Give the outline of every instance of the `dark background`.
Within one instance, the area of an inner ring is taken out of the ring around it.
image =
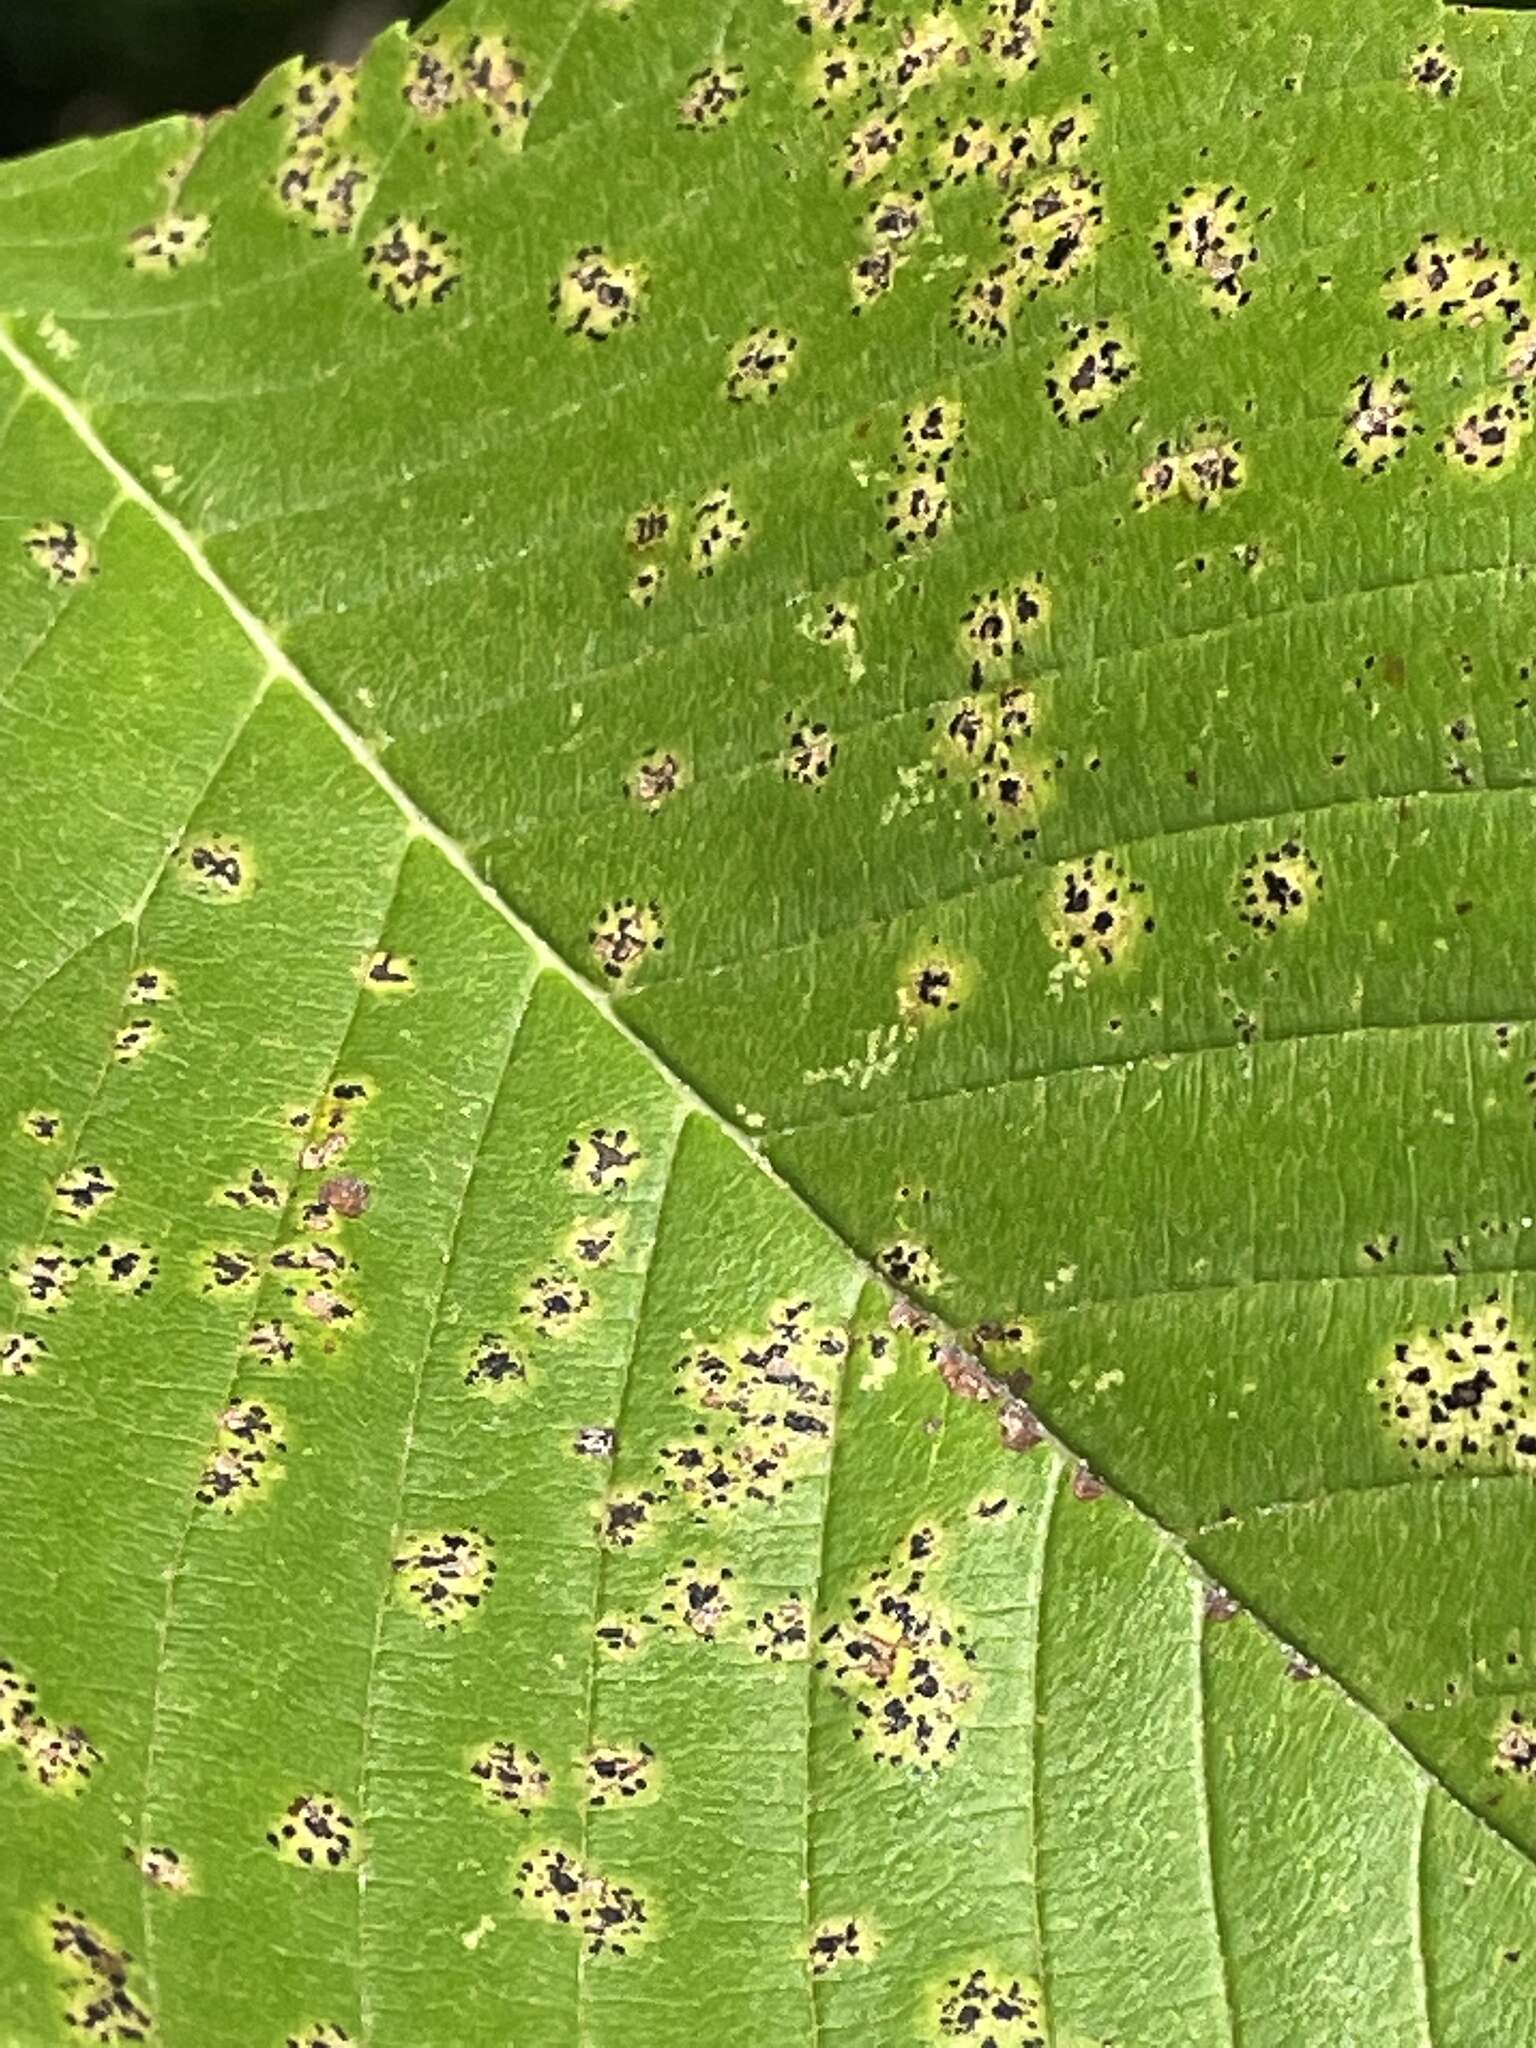
[[[115,130],[167,112],[209,112],[237,101],[271,66],[296,53],[346,62],[387,22],[426,11],[409,0],[0,0],[0,157],[13,157],[72,136]]]

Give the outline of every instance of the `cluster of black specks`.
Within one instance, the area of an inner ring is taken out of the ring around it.
[[[952,324],[965,340],[980,345],[1000,343],[1008,337],[1019,303],[1035,299],[1043,290],[1065,285],[1091,266],[1103,236],[1105,221],[1100,181],[1076,166],[1068,166],[1012,196],[993,224],[1001,255],[982,272],[958,288],[953,304]],[[964,137],[963,130],[952,140],[952,147]]]
[[[616,1221],[604,1220],[587,1223],[579,1223],[574,1226],[567,1240],[569,1255],[584,1265],[599,1268],[608,1265],[618,1238],[620,1225]]]
[[[979,690],[1013,677],[1015,664],[1029,642],[1038,634],[1048,616],[1049,596],[1042,571],[1032,577],[1007,586],[974,593],[961,622],[961,645],[969,660],[972,685]]]
[[[40,1721],[30,1732],[23,1746],[23,1763],[35,1782],[45,1790],[65,1789],[76,1793],[90,1780],[94,1766],[101,1762],[100,1756],[81,1729],[73,1726],[63,1727]]]
[[[1494,1745],[1492,1761],[1493,1769],[1500,1775],[1529,1780],[1536,1776],[1536,1733],[1521,1710],[1513,1709],[1499,1731]]]
[[[934,1291],[942,1282],[931,1247],[911,1240],[899,1240],[885,1247],[877,1254],[875,1262],[880,1271],[895,1285],[904,1291],[925,1293]]]
[[[134,1062],[150,1049],[160,1034],[160,1027],[154,1019],[148,1016],[135,1016],[115,1032],[112,1050],[115,1063],[126,1065]]]
[[[31,560],[44,572],[51,583],[58,586],[73,586],[98,573],[99,568],[92,543],[75,522],[67,520],[45,520],[22,534],[22,545]]]
[[[799,345],[798,338],[774,326],[757,328],[731,350],[725,392],[730,403],[765,402],[778,394],[791,372]]]
[[[190,1888],[191,1876],[187,1863],[174,1848],[161,1844],[153,1844],[138,1852],[129,1846],[124,1853],[136,1866],[145,1881],[160,1890],[183,1894]]]
[[[1037,810],[1057,767],[1034,746],[1038,706],[1033,692],[1015,686],[958,699],[927,720],[938,780],[946,781],[956,766],[966,774],[969,796],[982,812],[995,842],[1028,843],[1038,837]],[[973,641],[967,628],[966,637],[973,679],[1014,660],[1014,642]],[[984,604],[971,623],[982,627],[998,613]]]
[[[87,1270],[96,1281],[120,1296],[139,1298],[150,1292],[159,1274],[159,1255],[147,1244],[111,1240],[101,1242],[89,1254],[75,1261],[82,1270]]]
[[[595,1127],[584,1137],[570,1137],[561,1160],[562,1169],[583,1181],[592,1188],[620,1194],[627,1192],[635,1168],[642,1164],[642,1155],[628,1128]]]
[[[729,1566],[713,1566],[694,1557],[682,1558],[679,1569],[665,1578],[659,1609],[659,1624],[670,1633],[684,1632],[696,1640],[713,1643],[721,1637],[736,1609],[730,1590],[736,1576]]]
[[[369,288],[381,294],[384,303],[397,313],[409,313],[425,305],[441,305],[459,282],[462,274],[459,253],[444,233],[421,219],[392,214],[381,235],[362,250]]]
[[[194,894],[214,902],[233,902],[247,894],[251,884],[250,864],[240,844],[233,840],[212,836],[194,842],[179,850],[179,871],[184,882]]]
[[[56,1314],[66,1303],[79,1272],[81,1261],[71,1256],[64,1246],[56,1242],[22,1251],[9,1269],[11,1280],[27,1300],[49,1315]]]
[[[938,1537],[930,1527],[916,1529],[895,1557],[875,1570],[838,1616],[820,1632],[817,1666],[855,1710],[854,1739],[868,1742],[872,1759],[896,1767],[938,1770],[958,1751],[965,1725],[975,1716],[978,1689],[970,1670],[976,1656],[960,1628],[930,1596],[926,1587],[938,1550]]]
[[[692,518],[688,552],[689,565],[695,575],[704,578],[712,576],[717,568],[745,546],[751,530],[751,523],[737,508],[729,483],[723,483],[695,506]]]
[[[644,1646],[646,1633],[652,1624],[644,1617],[634,1615],[606,1614],[600,1618],[594,1633],[595,1648],[616,1661],[637,1655]]]
[[[1037,1986],[989,1964],[977,1964],[964,1974],[949,1978],[937,2001],[936,2032],[941,2041],[955,2040],[970,2043],[972,2048],[1045,2048],[1046,2038]]]
[[[782,758],[782,773],[785,781],[807,788],[818,789],[831,773],[838,757],[838,743],[825,722],[807,718],[800,712],[785,713],[785,723],[792,727]]]
[[[1436,452],[1458,470],[1481,475],[1498,473],[1515,458],[1532,424],[1528,386],[1517,382],[1507,390],[1485,398],[1454,420],[1436,444]]]
[[[283,1190],[257,1165],[249,1170],[244,1181],[221,1190],[221,1199],[239,1209],[263,1209],[280,1211],[284,1200]]]
[[[271,1254],[270,1265],[273,1272],[282,1276],[282,1292],[307,1316],[337,1332],[355,1320],[357,1308],[338,1289],[343,1276],[356,1266],[336,1245],[311,1241],[281,1246]],[[329,1204],[309,1204],[303,1219],[312,1230],[318,1222],[328,1228],[330,1213]]]
[[[678,126],[685,130],[704,132],[721,127],[733,116],[749,90],[742,67],[735,65],[712,65],[694,73],[689,79],[677,110]]]
[[[1045,389],[1054,414],[1063,425],[1076,425],[1095,418],[1137,372],[1139,366],[1126,338],[1106,319],[1078,325],[1065,324],[1069,342],[1045,376]]]
[[[654,901],[643,903],[633,898],[624,898],[603,907],[588,933],[589,946],[602,973],[611,980],[623,982],[648,955],[661,951],[666,943],[660,906]]]
[[[305,2029],[301,2034],[288,2036],[284,2048],[348,2048],[354,2037],[341,2025],[329,2023],[319,2023]]]
[[[550,312],[564,333],[601,343],[639,318],[647,276],[640,265],[612,260],[600,244],[585,245],[556,281],[550,297]]]
[[[532,96],[525,65],[505,38],[496,34],[471,36],[462,58],[462,74],[468,93],[481,110],[493,137],[509,148],[521,147],[532,113]]]
[[[615,1454],[617,1443],[616,1430],[610,1425],[590,1424],[579,1428],[573,1441],[573,1449],[577,1455],[603,1460],[610,1460]]]
[[[892,191],[872,202],[865,215],[865,247],[853,262],[851,273],[853,310],[856,315],[883,297],[892,288],[897,274],[921,236],[927,221],[927,204],[921,193]]]
[[[644,1935],[649,1913],[644,1898],[630,1887],[588,1868],[565,1849],[553,1846],[537,1849],[520,1863],[513,1884],[514,1895],[530,1912],[553,1923],[578,1929],[587,1955],[595,1957],[608,1953],[623,1957]]]
[[[74,1221],[93,1213],[109,1202],[119,1189],[103,1165],[83,1163],[73,1169],[55,1186],[55,1207]]]
[[[658,1494],[649,1489],[627,1489],[610,1492],[600,1505],[598,1516],[599,1539],[604,1545],[613,1549],[628,1549],[645,1540],[654,1533],[654,1512],[659,1506]]]
[[[1124,958],[1138,935],[1155,930],[1155,920],[1140,907],[1145,885],[1126,875],[1113,855],[1099,854],[1060,868],[1047,896],[1050,942],[1066,956],[1065,963],[1076,975],[1111,967]]]
[[[64,2021],[89,2043],[144,2043],[153,2037],[154,2019],[131,1985],[134,1957],[71,1905],[57,1901],[47,1921],[48,1944],[66,1999]]]
[[[672,751],[659,751],[642,758],[624,785],[624,793],[653,813],[684,784],[686,774],[680,757]]]
[[[399,994],[413,993],[415,988],[414,973],[416,963],[414,958],[386,950],[378,950],[366,962],[363,975],[364,985],[373,992]]]
[[[798,1594],[791,1594],[773,1606],[748,1615],[746,1631],[754,1656],[770,1663],[805,1660],[809,1653],[810,1617],[805,1603]]]
[[[491,1590],[495,1579],[494,1540],[473,1527],[410,1536],[392,1561],[397,1595],[407,1608],[440,1632],[462,1625],[478,1610]]]
[[[350,234],[357,220],[365,188],[373,181],[373,170],[361,157],[344,152],[336,145],[353,121],[357,83],[350,69],[325,64],[308,68],[299,75],[290,100],[273,107],[273,116],[286,119],[288,151],[272,178],[278,202],[297,224],[307,226],[314,235]]]
[[[1138,510],[1181,497],[1202,512],[1237,491],[1247,479],[1241,440],[1224,438],[1203,438],[1214,430],[1202,422],[1190,446],[1179,446],[1169,441],[1160,442],[1151,460],[1143,465],[1138,477],[1135,497]]]
[[[1404,453],[1412,436],[1423,430],[1414,415],[1412,387],[1404,377],[1393,373],[1390,356],[1383,356],[1377,369],[1356,379],[1343,415],[1342,430],[1335,447],[1342,465],[1366,476],[1381,475]]]
[[[543,1334],[560,1334],[574,1326],[592,1307],[591,1292],[572,1276],[559,1270],[534,1276],[519,1307],[519,1314],[530,1320],[537,1331]]]
[[[0,1335],[0,1378],[19,1378],[34,1375],[41,1361],[47,1356],[49,1348],[43,1338],[35,1332],[24,1330]]]
[[[893,485],[885,495],[885,528],[897,557],[934,542],[951,526],[954,508],[950,485],[951,469],[964,454],[964,414],[957,402],[939,397],[908,412],[903,418],[901,447],[892,454]]]
[[[23,1114],[20,1120],[20,1127],[25,1135],[40,1144],[51,1144],[58,1136],[63,1123],[61,1117],[53,1111],[35,1110]]]
[[[255,1323],[247,1334],[246,1347],[264,1366],[286,1366],[292,1363],[295,1355],[295,1343],[287,1325],[281,1318],[270,1318]]]
[[[660,1448],[657,1469],[665,1496],[698,1520],[754,1502],[768,1506],[780,1501],[803,1478],[824,1467],[831,1440],[838,1374],[848,1346],[841,1330],[812,1328],[810,1301],[784,1302],[770,1315],[765,1333],[705,1346],[684,1355],[674,1364],[674,1394],[698,1415],[687,1437]]]
[[[265,1837],[283,1861],[304,1868],[341,1869],[352,1857],[356,1840],[355,1822],[335,1797],[320,1792],[296,1796]]]
[[[1289,839],[1249,859],[1242,871],[1237,884],[1237,908],[1242,921],[1260,934],[1273,935],[1283,923],[1301,923],[1323,888],[1323,877],[1315,860],[1300,841]]]
[[[1190,185],[1169,205],[1164,233],[1154,244],[1155,253],[1165,273],[1185,277],[1198,285],[1210,310],[1218,316],[1235,311],[1250,300],[1252,273],[1259,260],[1259,249],[1248,236],[1246,219],[1247,197],[1231,185],[1214,188]]]
[[[1444,42],[1418,44],[1408,61],[1406,75],[1410,86],[1431,99],[1449,99],[1457,92],[1462,77]]]
[[[281,1470],[279,1461],[288,1448],[279,1433],[281,1422],[269,1405],[261,1401],[236,1401],[221,1414],[215,1445],[204,1467],[194,1496],[200,1504],[231,1514],[268,1488]]]
[[[526,1364],[513,1353],[501,1332],[485,1330],[476,1343],[463,1376],[464,1385],[474,1392],[492,1399],[504,1397],[527,1382]]]
[[[921,1020],[959,1011],[961,997],[959,972],[954,963],[941,956],[930,954],[918,961],[908,972],[899,991],[899,1005],[904,1016]]]
[[[649,562],[640,566],[633,575],[627,589],[629,600],[640,609],[650,609],[666,583],[667,569],[665,563]]]
[[[1504,251],[1491,248],[1478,236],[1462,244],[1433,231],[1426,233],[1401,264],[1384,273],[1383,291],[1388,317],[1410,323],[1429,315],[1443,323],[1477,328],[1496,318],[1505,324],[1510,339],[1530,325],[1520,299],[1521,265]]]
[[[586,1802],[592,1809],[617,1804],[644,1802],[656,1794],[655,1751],[642,1741],[632,1749],[601,1747],[588,1752],[585,1768]]]
[[[848,1964],[870,1960],[874,1952],[874,1944],[869,1929],[857,1919],[826,1921],[814,1929],[808,1939],[807,1956],[812,1976],[821,1977]]]
[[[1452,1323],[1420,1329],[1393,1346],[1391,1358],[1373,1383],[1382,1419],[1416,1466],[1457,1467],[1485,1463],[1522,1465],[1536,1455],[1536,1436],[1527,1414],[1531,1362],[1529,1346],[1513,1330],[1496,1291],[1478,1304],[1464,1305]]]
[[[211,235],[211,224],[207,215],[186,215],[168,213],[157,220],[135,229],[128,239],[127,267],[137,272],[161,275],[172,274],[206,255]]]
[[[469,1773],[479,1786],[486,1800],[498,1806],[510,1807],[526,1817],[550,1796],[551,1778],[537,1753],[507,1740],[497,1739],[484,1744],[469,1761]]]
[[[460,99],[460,85],[455,52],[451,44],[436,35],[423,38],[410,50],[402,92],[405,102],[418,117],[434,122]]]

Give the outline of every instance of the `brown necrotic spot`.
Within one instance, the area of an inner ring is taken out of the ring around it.
[[[934,1995],[934,2039],[940,2042],[958,2041],[971,2044],[971,2048],[1046,2048],[1046,2037],[1038,1985],[990,1962],[978,1962],[946,1980]]]
[[[655,902],[642,903],[631,897],[603,907],[588,935],[591,950],[603,974],[614,981],[625,980],[648,954],[660,951],[666,944],[659,904]]]
[[[261,1401],[235,1401],[221,1414],[215,1444],[206,1462],[194,1496],[199,1503],[233,1514],[256,1496],[266,1491],[280,1474],[287,1445],[280,1434],[282,1423],[268,1403]]]
[[[1394,1346],[1380,1374],[1372,1382],[1383,1422],[1416,1467],[1525,1466],[1536,1456],[1536,1438],[1527,1413],[1531,1348],[1511,1324],[1496,1291],[1479,1303],[1463,1306],[1451,1323],[1417,1329]]]
[[[732,348],[729,354],[725,393],[731,403],[764,402],[776,396],[791,372],[799,345],[798,338],[775,327],[759,327]]]
[[[1323,877],[1316,862],[1301,842],[1291,838],[1249,859],[1238,878],[1236,907],[1244,923],[1263,935],[1274,935],[1282,924],[1303,922],[1323,888]]]
[[[477,1342],[463,1376],[464,1383],[471,1391],[490,1399],[504,1399],[527,1382],[526,1365],[513,1353],[500,1331],[484,1331]]]
[[[138,228],[129,236],[127,261],[130,269],[147,274],[168,275],[205,256],[210,242],[211,224],[207,215],[185,215],[169,212],[155,221]]]
[[[356,1824],[333,1795],[318,1792],[296,1796],[265,1836],[283,1862],[307,1869],[339,1869],[351,1860],[356,1842]]]
[[[99,566],[92,543],[75,522],[67,520],[44,520],[23,533],[21,544],[29,559],[41,569],[51,583],[60,586],[74,585],[97,573]]]
[[[972,1672],[975,1655],[958,1623],[933,1600],[928,1585],[938,1547],[935,1531],[924,1526],[914,1531],[896,1555],[876,1569],[820,1634],[817,1667],[854,1710],[853,1739],[868,1743],[872,1760],[894,1766],[938,1770],[955,1754],[978,1706],[978,1686]]]
[[[654,1749],[642,1742],[631,1748],[599,1747],[590,1750],[584,1762],[584,1781],[587,1804],[593,1808],[625,1804],[643,1804],[656,1797],[658,1788]]]
[[[440,1631],[464,1624],[479,1607],[493,1586],[496,1572],[494,1541],[472,1525],[465,1529],[410,1535],[392,1562],[396,1595],[403,1606]]]
[[[712,65],[694,73],[690,78],[678,106],[678,126],[686,130],[706,131],[720,127],[733,116],[749,89],[741,66]]]
[[[460,257],[445,233],[421,219],[396,214],[390,217],[382,234],[362,251],[369,287],[381,294],[385,304],[398,313],[407,313],[426,305],[440,305],[462,278]]]
[[[1097,416],[1137,372],[1139,366],[1124,336],[1106,319],[1068,328],[1069,342],[1047,373],[1044,385],[1054,413],[1064,426],[1079,424]]]
[[[575,1855],[558,1846],[545,1846],[531,1852],[518,1866],[512,1885],[514,1897],[534,1916],[578,1931],[587,1954],[595,1957],[607,1953],[623,1956],[644,1936],[649,1916],[646,1901],[636,1891],[582,1864]]]
[[[1247,232],[1247,197],[1233,186],[1211,187],[1190,185],[1169,205],[1164,233],[1154,244],[1154,251],[1165,272],[1194,282],[1213,314],[1230,313],[1249,302],[1253,272],[1260,253]]]
[[[550,300],[550,311],[564,332],[600,343],[638,318],[646,285],[646,274],[640,265],[611,259],[600,244],[585,245],[556,281]]]
[[[478,1785],[485,1799],[493,1805],[508,1807],[528,1817],[535,1807],[546,1802],[550,1795],[551,1779],[537,1752],[504,1739],[497,1739],[487,1743],[473,1753],[468,1765],[469,1775]]]

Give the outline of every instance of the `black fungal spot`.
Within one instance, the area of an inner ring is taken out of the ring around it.
[[[1461,77],[1460,69],[1452,60],[1443,42],[1419,44],[1408,61],[1407,76],[1410,85],[1431,99],[1449,99],[1457,92]]]
[[[276,1462],[286,1453],[287,1445],[279,1434],[280,1421],[268,1404],[260,1401],[235,1401],[221,1414],[216,1442],[203,1470],[194,1496],[200,1504],[232,1514],[269,1486],[280,1468]]]
[[[1045,390],[1055,416],[1064,425],[1075,425],[1094,419],[1140,369],[1127,341],[1106,319],[1065,329],[1069,337],[1067,347],[1047,372]]]
[[[959,1750],[964,1729],[976,1713],[978,1687],[970,1671],[976,1657],[961,1628],[932,1598],[926,1587],[939,1544],[932,1528],[921,1527],[912,1533],[895,1557],[878,1567],[820,1634],[817,1666],[854,1709],[853,1739],[868,1743],[872,1760],[900,1768],[939,1769]]]
[[[238,842],[221,838],[210,838],[180,850],[180,869],[183,879],[194,893],[209,901],[222,902],[237,900],[247,893],[250,880],[248,862]]]
[[[937,2000],[936,2031],[940,2041],[956,2040],[971,2043],[973,2048],[1045,2048],[1046,2040],[1037,1986],[990,1965],[978,1964],[962,1975],[951,1976]]]
[[[873,1943],[869,1932],[855,1918],[842,1921],[827,1921],[816,1928],[809,1937],[807,1953],[812,1976],[820,1977],[849,1963],[869,1960],[873,1953]]]
[[[584,1425],[577,1431],[573,1447],[578,1455],[602,1459],[611,1459],[615,1453],[617,1440],[615,1429],[606,1425]]]
[[[662,950],[666,943],[659,905],[653,901],[645,904],[628,897],[603,908],[588,933],[590,947],[603,974],[614,980],[625,979],[647,955]]]
[[[99,568],[91,542],[74,522],[65,520],[48,520],[30,529],[22,537],[22,545],[31,559],[46,575],[50,582],[58,586],[73,586],[98,573]]]
[[[633,1749],[597,1748],[588,1753],[585,1766],[585,1786],[588,1806],[594,1808],[647,1800],[655,1793],[654,1771],[655,1751],[643,1741]]]
[[[639,318],[646,281],[644,270],[636,264],[611,261],[601,245],[593,244],[579,250],[571,265],[557,279],[550,297],[550,311],[564,333],[601,343]]]
[[[528,1818],[535,1807],[546,1802],[550,1794],[551,1778],[537,1753],[507,1740],[497,1739],[486,1744],[474,1754],[469,1764],[469,1774],[479,1785],[487,1802],[512,1808]]]
[[[1185,277],[1198,284],[1210,310],[1217,315],[1233,312],[1250,300],[1252,271],[1259,261],[1259,250],[1247,235],[1244,217],[1248,198],[1230,185],[1214,188],[1189,185],[1169,206],[1164,235],[1154,243],[1154,251],[1165,273]]]
[[[1531,1363],[1530,1348],[1511,1326],[1496,1290],[1479,1303],[1464,1305],[1453,1322],[1418,1330],[1393,1346],[1387,1366],[1373,1382],[1382,1419],[1415,1466],[1476,1467],[1479,1463],[1522,1467],[1536,1455],[1536,1439],[1527,1410]]]
[[[631,1888],[586,1867],[562,1847],[546,1847],[534,1851],[519,1864],[513,1885],[514,1896],[532,1913],[555,1924],[579,1929],[586,1953],[594,1957],[609,1953],[623,1957],[643,1936],[649,1915],[645,1900]]]
[[[1323,878],[1316,863],[1301,842],[1291,839],[1249,859],[1238,880],[1237,907],[1243,921],[1260,934],[1273,935],[1287,920],[1300,924],[1323,889]]]
[[[464,1375],[464,1384],[472,1390],[490,1397],[503,1396],[527,1381],[526,1365],[512,1353],[501,1333],[494,1331],[482,1332]]]
[[[785,720],[792,728],[783,756],[782,774],[785,781],[807,788],[817,789],[827,778],[838,760],[838,744],[825,722],[803,718],[798,712],[785,714]]]
[[[711,66],[693,73],[678,106],[678,126],[683,129],[704,132],[720,127],[733,116],[749,89],[741,66]]]
[[[728,1590],[736,1576],[729,1566],[711,1567],[690,1556],[682,1560],[680,1569],[666,1578],[659,1610],[663,1626],[673,1633],[681,1629],[702,1642],[716,1642],[736,1609]]]
[[[170,211],[157,220],[135,229],[128,238],[127,267],[138,272],[159,275],[171,274],[205,256],[210,240],[211,224],[207,215],[182,215]]]
[[[61,1900],[55,1905],[46,1925],[49,1947],[65,1999],[64,2020],[87,2041],[106,2043],[143,2043],[152,2039],[155,2019],[131,1987],[133,1954],[117,1945],[100,1927]]]
[[[1341,464],[1369,477],[1382,474],[1405,453],[1410,438],[1423,430],[1414,415],[1412,387],[1404,377],[1393,373],[1390,357],[1383,355],[1377,370],[1359,376],[1352,387],[1336,448]]]

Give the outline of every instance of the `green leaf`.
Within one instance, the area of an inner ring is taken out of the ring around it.
[[[1517,2043],[1536,2032],[1526,1558],[1531,1527],[1529,669],[1518,518],[1528,505],[1527,19],[1288,0],[1246,31],[1187,0],[1156,14],[963,0],[918,20],[884,6],[551,1],[498,20],[459,4],[341,74],[295,63],[207,127],[174,121],[1,169],[0,996],[0,1502],[0,2043],[149,2040],[173,2048],[968,2040],[1008,2048]]]

